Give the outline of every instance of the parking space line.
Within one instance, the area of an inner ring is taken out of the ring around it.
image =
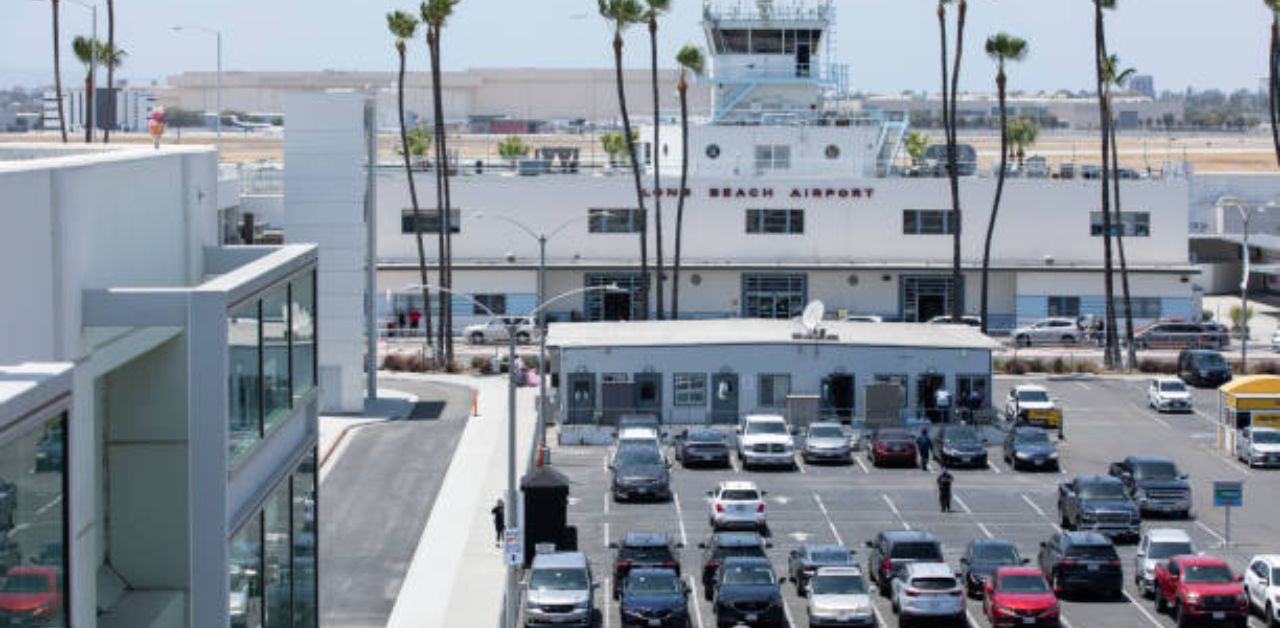
[[[695,599],[689,604],[693,609],[693,614],[697,628],[703,628],[704,624],[701,615],[700,606]],[[693,594],[694,598],[698,598],[697,588],[697,584],[693,576],[691,574],[687,576],[689,584],[690,590]]]
[[[1025,494],[1021,494],[1021,498],[1042,518],[1047,518],[1047,514]]]
[[[1003,472],[998,465],[997,465],[990,460],[988,460],[987,464],[988,468],[998,474],[1002,474]]]
[[[966,608],[965,613],[970,626],[974,626],[975,627],[980,625],[977,619],[972,614],[968,608]]]
[[[1089,385],[1082,382],[1072,382],[1076,385],[1084,389],[1085,390],[1092,390],[1092,389]]]
[[[981,522],[976,522],[979,528],[988,539],[994,539],[995,537],[993,533]]]
[[[797,456],[795,459],[795,463],[798,470],[803,474],[807,473],[805,465],[801,457]]]
[[[834,538],[839,545],[844,545],[843,540],[834,523],[829,514],[828,510],[819,495],[815,492],[813,496],[825,520],[833,534]]]
[[[968,506],[960,497],[958,491],[953,497],[955,501],[963,510],[966,514],[973,515],[973,512]]]
[[[688,542],[686,528],[683,519],[682,510],[679,499],[679,494],[672,490],[672,501],[675,506],[681,539],[682,545],[687,546]]]
[[[605,515],[609,515],[611,496],[609,492],[605,492],[603,495],[603,511]]]
[[[870,474],[871,472],[863,461],[861,456],[854,456],[854,459],[857,465],[862,471],[865,474]]]
[[[730,464],[734,473],[741,473],[742,471],[739,460],[731,454],[730,457]]]
[[[610,541],[610,526],[609,522],[603,522],[603,536],[602,545],[606,548],[608,548]]]
[[[910,525],[903,517],[900,511],[888,494],[882,494],[882,497],[891,510],[901,523],[906,530],[910,530],[912,529]]]
[[[792,628],[796,627],[796,624],[792,617],[789,607],[784,598],[783,603],[783,608],[786,624],[788,628]]]
[[[602,624],[603,628],[609,628],[610,624],[611,613],[612,585],[612,581],[611,576],[606,576],[604,590],[602,596],[604,600],[602,616]]]
[[[1133,606],[1139,610],[1144,617],[1154,625],[1158,627],[1163,628],[1164,625],[1134,598],[1127,590],[1121,592],[1124,596]]]
[[[1219,534],[1207,525],[1196,519],[1195,524],[1200,528],[1213,537],[1221,544],[1225,547],[1226,540],[1223,536]]]

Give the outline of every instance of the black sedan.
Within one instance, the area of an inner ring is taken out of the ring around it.
[[[698,465],[729,467],[731,451],[726,434],[716,430],[704,428],[692,428],[683,431],[675,437],[674,451],[675,457],[686,468]]]
[[[806,544],[790,551],[788,559],[788,572],[800,595],[805,595],[806,585],[820,567],[833,566],[852,566],[856,565],[854,554],[849,549],[842,545],[830,545]]]
[[[1020,426],[1010,430],[1003,443],[1003,459],[1015,470],[1024,469],[1059,470],[1059,453],[1048,432],[1040,427]]]
[[[622,587],[620,606],[621,624],[623,628],[639,627],[684,628],[689,625],[688,598],[689,590],[674,570],[656,568],[632,569]]]
[[[778,582],[769,560],[761,558],[732,557],[725,559],[716,572],[714,602],[713,608],[718,626],[735,626],[741,624],[752,626],[783,626],[786,622],[784,604]]]
[[[642,498],[663,501],[673,498],[670,487],[669,465],[660,449],[652,446],[626,446],[617,450],[609,465],[612,477],[611,490],[615,501],[633,500]]]
[[[1029,562],[1020,556],[1015,545],[1011,541],[991,539],[993,540],[976,540],[969,543],[960,561],[966,589],[970,596],[977,597],[982,595],[985,579],[992,577],[999,567],[1021,565]]]
[[[947,425],[940,429],[933,451],[934,456],[940,464],[950,467],[964,467],[985,468],[989,462],[985,444],[976,428],[963,425]]]

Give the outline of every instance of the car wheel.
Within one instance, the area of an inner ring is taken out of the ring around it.
[[[1031,344],[1030,338],[1024,334],[1016,337],[1015,340],[1015,344],[1020,347],[1029,347]]]
[[[1072,345],[1076,344],[1077,340],[1075,336],[1070,335],[1066,335],[1061,338],[1062,344],[1067,345]]]
[[[520,344],[528,344],[531,338],[529,333],[525,332],[518,332],[516,338],[517,342]]]
[[[484,344],[484,335],[479,332],[475,332],[468,337],[468,341],[472,344]]]
[[[1268,603],[1265,610],[1266,614],[1266,625],[1270,628],[1280,628],[1280,621],[1276,620],[1274,607],[1269,603]]]
[[[1155,609],[1158,614],[1164,613],[1168,611],[1168,605],[1162,594],[1157,591],[1154,592],[1155,605]]]
[[[1191,623],[1190,619],[1184,611],[1183,604],[1179,601],[1175,601],[1174,609],[1174,620],[1178,628],[1187,628]]]

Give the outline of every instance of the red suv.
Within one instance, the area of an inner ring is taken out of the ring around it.
[[[37,625],[52,624],[62,616],[62,597],[60,576],[57,567],[43,566],[19,566],[10,569],[0,579],[0,618],[6,619],[13,625]]]
[[[910,466],[916,465],[918,460],[916,442],[912,434],[905,429],[899,428],[876,428],[871,435],[868,456],[873,465],[878,467],[887,464],[894,464]]]
[[[1249,604],[1239,577],[1235,575],[1225,561],[1219,558],[1207,556],[1181,555],[1157,564],[1155,570],[1155,604],[1158,612],[1170,611],[1180,627],[1201,623],[1216,625],[1248,626]]]
[[[995,573],[984,582],[983,609],[993,628],[1009,626],[1043,626],[1056,628],[1060,626],[1061,611],[1059,601],[1040,570],[1034,567],[1007,566],[998,568]]]

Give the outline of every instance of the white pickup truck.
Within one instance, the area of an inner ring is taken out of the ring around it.
[[[744,468],[759,466],[775,466],[796,468],[795,446],[788,423],[781,415],[747,415],[739,429],[738,438],[738,448],[739,458]]]

